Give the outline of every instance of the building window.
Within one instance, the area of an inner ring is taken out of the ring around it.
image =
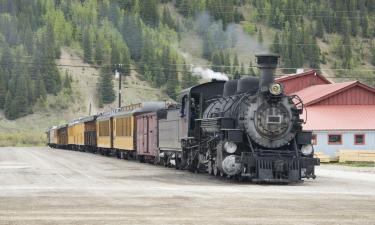
[[[317,135],[315,134],[312,135],[311,144],[313,145],[317,145]]]
[[[340,134],[329,134],[328,137],[328,144],[333,145],[341,145],[342,143],[342,135]]]
[[[363,134],[356,134],[354,137],[354,144],[357,145],[365,145],[365,135]]]

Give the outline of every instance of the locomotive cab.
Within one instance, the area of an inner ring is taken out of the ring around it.
[[[213,81],[199,85],[186,89],[181,92],[180,99],[181,105],[180,112],[180,116],[186,124],[187,132],[188,137],[192,137],[194,135],[194,131],[196,127],[195,123],[197,119],[201,119],[203,113],[208,106],[212,100],[216,99],[222,96],[223,92],[223,89],[225,81],[221,81],[213,80]]]

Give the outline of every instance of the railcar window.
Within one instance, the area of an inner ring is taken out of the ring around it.
[[[116,136],[132,136],[131,133],[131,117],[127,117],[129,118],[120,118],[116,119]]]
[[[363,134],[357,134],[355,135],[355,139],[354,141],[355,145],[364,145],[365,143],[365,135]]]
[[[109,136],[109,121],[100,121],[99,124],[99,136]]]
[[[124,122],[125,118],[117,118],[116,121],[116,136],[124,136],[125,131],[124,130]]]
[[[342,143],[342,135],[340,134],[329,134],[328,137],[328,144],[335,145],[341,145]]]

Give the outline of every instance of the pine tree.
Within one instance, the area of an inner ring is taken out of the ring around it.
[[[95,48],[95,60],[96,64],[101,65],[103,63],[104,57],[104,48],[103,44],[104,40],[100,40],[98,36],[96,39]]]
[[[239,63],[238,56],[239,55],[235,54],[233,62],[232,74],[235,75],[235,74],[240,72],[238,72],[239,70]]]
[[[359,13],[355,12],[356,13],[353,13],[351,20],[351,33],[353,36],[357,36],[358,32],[359,24],[359,20],[360,16]]]
[[[256,76],[256,73],[255,73],[252,61],[250,61],[248,71],[249,76]]]
[[[111,103],[115,100],[115,96],[113,80],[112,79],[111,68],[109,67],[104,67],[101,69],[99,86],[101,102],[105,104]]]
[[[273,45],[272,43],[271,50],[274,52],[272,53],[279,54],[280,54],[281,50],[280,41],[279,34],[280,33],[276,32],[274,38]]]
[[[371,60],[372,65],[374,65],[375,67],[375,45],[374,48],[373,46],[371,50],[373,51],[371,51],[372,55]]]
[[[45,86],[43,79],[39,76],[36,81],[36,85],[35,92],[36,90],[35,97],[38,99],[45,100],[47,95],[46,89]]]
[[[231,63],[229,51],[228,53],[227,51],[224,55],[224,67],[223,71],[227,74],[230,74],[231,72]]]
[[[169,97],[176,100],[177,96],[177,92],[176,92],[178,84],[177,66],[175,60],[171,60],[171,65],[169,68],[169,76],[167,80],[166,87],[166,92]]]
[[[12,53],[10,47],[7,45],[4,46],[3,51],[0,60],[0,67],[2,70],[3,74],[3,78],[5,82],[9,80],[12,74],[13,69],[14,65],[14,61]],[[5,84],[7,88],[7,83],[5,83]]]
[[[26,75],[22,74],[24,75],[19,76],[17,80],[17,88],[15,94],[15,98],[13,102],[11,103],[15,105],[16,115],[13,117],[16,118],[21,117],[27,115],[29,112],[29,104],[28,99],[29,89],[27,81]]]
[[[11,120],[16,118],[17,117],[17,113],[15,107],[15,105],[13,103],[13,97],[10,91],[8,91],[6,97],[4,109],[4,113],[6,118]]]
[[[368,38],[369,36],[369,23],[368,14],[366,10],[361,16],[361,21],[362,35],[364,38]]]
[[[246,74],[244,65],[245,64],[241,63],[240,71],[240,75],[242,75],[242,76]]]
[[[144,22],[149,25],[153,27],[154,27],[158,26],[159,22],[159,21],[158,2],[155,0],[149,0],[145,1],[140,1],[140,14]]]
[[[313,42],[311,46],[310,65],[313,68],[320,68],[320,49],[315,38],[314,38]]]
[[[163,9],[163,13],[162,20],[163,24],[166,24],[169,28],[173,29],[177,29],[177,27],[171,15],[168,7],[166,6],[165,5]]]
[[[71,90],[71,83],[69,75],[67,71],[65,71],[65,76],[63,85],[65,89],[70,90]]]
[[[183,67],[183,71],[181,83],[181,87],[185,89],[193,86],[197,84],[198,84],[198,78],[192,74],[192,73],[189,69],[187,65],[184,63]]]
[[[0,69],[0,109],[4,109],[5,105],[5,101],[7,92],[5,82],[5,78],[4,80],[2,69]]]
[[[323,21],[322,17],[318,17],[317,20],[316,27],[315,36],[319,38],[323,38],[324,32]]]
[[[84,57],[84,61],[87,63],[92,63],[93,55],[92,51],[93,49],[92,42],[92,38],[90,34],[90,30],[88,29],[87,28],[84,32],[83,37],[83,43]]]
[[[213,53],[212,60],[211,59],[212,63],[212,70],[217,72],[221,72],[223,67],[222,68],[221,57],[219,53],[220,52],[215,51],[217,52]]]

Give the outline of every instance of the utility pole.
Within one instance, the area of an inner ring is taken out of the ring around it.
[[[121,94],[122,78],[121,67],[122,69],[122,64],[119,64],[118,67],[120,68],[120,72],[117,71],[117,70],[116,68],[116,73],[118,72],[119,74],[119,88],[118,97],[119,101],[118,103],[118,107],[121,108],[121,96],[122,98]]]

